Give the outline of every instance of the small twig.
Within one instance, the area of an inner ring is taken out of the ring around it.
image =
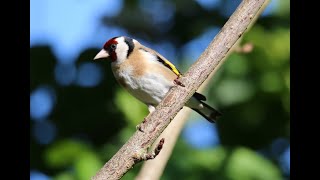
[[[153,152],[147,153],[145,153],[139,156],[135,156],[133,157],[135,162],[137,163],[138,162],[144,161],[148,160],[153,159],[159,154],[162,149],[163,145],[165,141],[165,140],[163,137],[159,142],[157,146],[156,147]]]
[[[237,46],[234,50],[234,52],[238,53],[242,53],[244,54],[252,52],[252,51],[254,47],[253,43],[249,42],[241,46]]]
[[[155,149],[154,148],[154,152],[152,153],[147,154],[144,160],[154,159],[160,152],[162,150],[164,142],[165,142],[165,140],[163,137],[159,142]]]

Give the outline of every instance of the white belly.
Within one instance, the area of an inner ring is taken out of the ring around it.
[[[161,101],[172,86],[174,85],[173,82],[167,80],[159,74],[155,73],[146,74],[137,78],[133,76],[132,75],[132,71],[118,71],[118,73],[114,73],[114,75],[117,80],[124,88],[128,90],[128,92],[139,100],[143,102],[148,105],[156,105]]]

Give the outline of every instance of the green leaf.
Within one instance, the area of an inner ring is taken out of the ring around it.
[[[282,176],[278,167],[274,165],[271,161],[262,157],[256,152],[244,147],[228,148],[221,146],[211,149],[188,149],[185,147],[181,148],[184,144],[178,143],[177,149],[174,152],[166,168],[164,176],[169,176],[175,174],[179,175],[178,179],[188,179],[192,180],[199,179],[208,179],[231,180],[275,180],[282,179]],[[169,167],[176,167],[173,170]],[[183,154],[183,157],[180,155]]]
[[[97,171],[103,166],[103,163],[99,159],[97,155],[91,152],[85,152],[87,153],[82,153],[77,159],[75,162],[75,169],[76,175],[78,178],[76,179],[83,180],[87,180],[94,176]]]
[[[214,96],[218,99],[221,104],[226,106],[235,104],[247,101],[248,100],[254,95],[254,89],[252,85],[246,81],[244,80],[228,79],[226,79],[218,85],[216,88],[216,95]]]
[[[73,164],[74,161],[83,153],[89,151],[89,147],[85,144],[74,140],[63,140],[53,144],[49,147],[45,153],[45,160],[47,164],[51,167],[56,168],[60,168],[68,166]]]
[[[244,180],[242,179],[251,180],[281,180],[282,178],[281,174],[279,170],[276,166],[266,159],[260,156],[256,153],[248,149],[244,148],[238,148],[236,149],[231,151],[231,153],[227,159],[226,158],[225,170],[224,172],[226,177],[231,180]]]
[[[266,92],[280,92],[284,87],[284,80],[279,73],[273,72],[267,72],[262,75],[260,82],[261,89]]]
[[[243,76],[247,74],[249,70],[249,65],[246,56],[241,55],[233,53],[234,54],[231,54],[227,61],[224,64],[224,68],[226,72],[227,73],[234,76],[235,77],[239,77]]]
[[[73,174],[72,172],[64,172],[60,173],[53,178],[53,180],[76,180],[76,179]]]
[[[118,92],[117,90],[115,101],[116,105],[122,112],[126,118],[127,121],[133,126],[135,126],[141,122],[142,122],[143,119],[148,113],[146,106],[131,95],[126,91],[122,89],[121,88]]]

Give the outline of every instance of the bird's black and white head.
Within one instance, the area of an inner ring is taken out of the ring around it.
[[[131,38],[123,36],[119,36],[121,37],[116,37],[112,38],[105,43],[102,49],[94,58],[94,60],[103,59],[108,59],[112,61],[114,63],[121,63],[125,61],[129,57],[133,50],[135,46],[135,43],[139,43],[137,41]]]

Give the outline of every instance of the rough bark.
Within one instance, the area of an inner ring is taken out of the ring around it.
[[[188,118],[192,110],[189,108],[183,108],[176,116],[173,120],[166,128],[162,133],[157,139],[155,142],[161,141],[159,140],[163,138],[167,140],[166,141],[165,145],[161,151],[161,153],[154,159],[150,161],[145,161],[143,165],[140,170],[139,174],[136,176],[135,180],[151,180],[149,179],[155,180],[160,179],[161,176],[175,145],[178,138],[184,126],[184,125]],[[202,91],[209,82],[208,81],[215,71],[209,76],[209,77],[201,86],[197,91],[197,92],[201,93]]]
[[[92,179],[93,180],[119,179],[137,163],[143,160],[150,159],[147,151],[168,125],[171,121],[200,86],[208,77],[213,70],[215,70],[231,48],[243,34],[248,27],[250,23],[257,14],[265,0],[243,0],[236,10],[223,27],[219,33],[209,45],[199,58],[181,78],[179,79],[185,87],[176,86],[171,89],[161,103],[157,106],[155,111],[147,116],[144,123],[143,122],[140,126],[143,132],[137,130],[129,140],[122,147],[97,173]]]
[[[135,178],[135,180],[150,180],[148,179],[156,180],[160,179],[174,148],[176,142],[190,114],[191,110],[188,108],[183,108],[177,115],[173,120],[166,128],[155,142],[160,141],[160,139],[165,138],[166,140],[166,144],[161,151],[161,153],[156,158],[151,161],[145,161],[142,166],[138,174]],[[226,60],[230,54],[235,53],[250,53],[252,50],[254,45],[249,42],[245,44],[240,46],[241,40],[243,38],[240,38],[227,54],[227,55],[222,61]],[[197,91],[201,93],[204,90],[211,80],[215,73],[218,68],[216,68],[209,76],[200,87]],[[270,0],[266,0],[256,16],[249,26],[248,25],[247,32],[251,28],[254,23],[258,18],[258,17],[264,10],[268,4],[269,4]]]

